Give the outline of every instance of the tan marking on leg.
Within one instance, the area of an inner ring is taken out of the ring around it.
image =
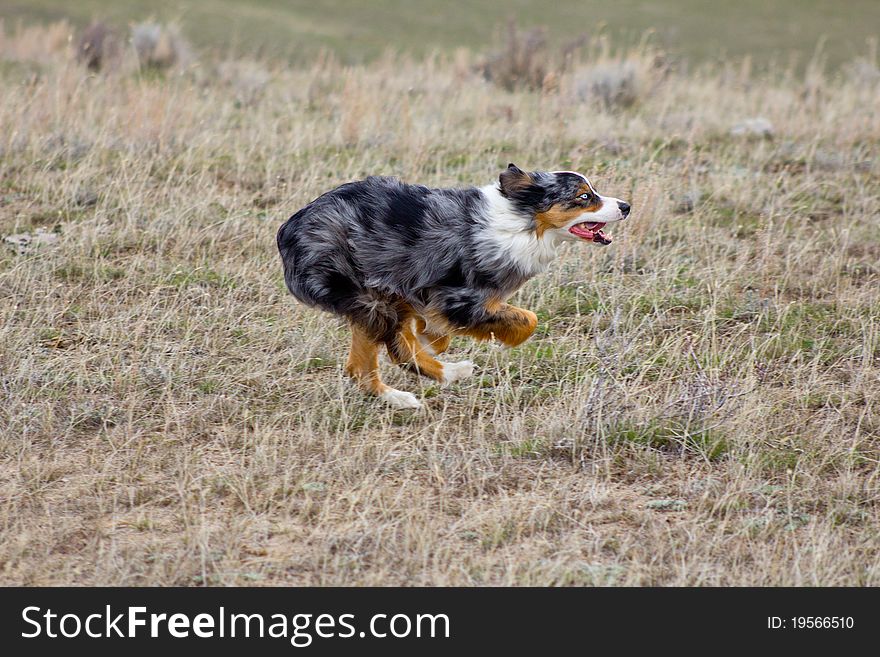
[[[418,373],[432,379],[439,381],[444,381],[443,364],[436,360],[427,352],[415,333],[412,318],[406,318],[401,324],[399,331],[393,339],[393,343],[388,345],[389,349],[389,354],[393,362],[412,368]]]
[[[475,327],[460,329],[455,332],[481,340],[497,339],[506,345],[511,347],[519,345],[532,335],[537,325],[537,317],[533,312],[496,301],[486,305],[491,314],[491,318]]]
[[[420,316],[415,318],[415,332],[420,341],[431,353],[431,355],[437,355],[446,351],[449,347],[451,340],[451,336],[441,334],[437,334],[427,330],[427,323],[423,317]]]
[[[351,324],[352,336],[352,343],[346,367],[346,373],[366,391],[379,396],[390,388],[381,381],[379,366],[379,343],[372,339],[358,326]]]
[[[448,350],[451,342],[451,336],[447,335],[436,336],[432,334],[427,333],[423,335],[428,339],[427,345],[433,352],[436,356]]]

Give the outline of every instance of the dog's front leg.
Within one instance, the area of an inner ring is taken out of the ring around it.
[[[537,316],[533,312],[504,303],[490,303],[483,307],[481,312],[474,312],[475,321],[456,332],[481,340],[497,339],[505,345],[511,347],[517,346],[529,338],[534,332],[537,325]]]

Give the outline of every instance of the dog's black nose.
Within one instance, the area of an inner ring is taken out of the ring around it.
[[[624,218],[628,216],[631,207],[628,203],[621,201],[618,202],[619,209]]]

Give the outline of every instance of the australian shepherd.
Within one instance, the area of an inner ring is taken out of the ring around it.
[[[537,315],[504,302],[528,280],[546,269],[564,242],[583,241],[607,246],[612,240],[602,229],[629,216],[630,205],[620,199],[599,195],[585,176],[569,171],[525,172],[511,163],[495,183],[480,188],[434,189],[380,176],[342,185],[322,195],[284,222],[276,235],[288,289],[300,302],[347,318],[352,332],[352,342],[345,372],[363,388],[396,408],[418,408],[421,404],[414,394],[389,387],[380,379],[379,352],[384,345],[392,361],[445,385],[471,375],[475,367],[471,361],[443,362],[435,358],[448,348],[452,334],[484,340],[494,339],[512,348],[526,340],[536,329]]]

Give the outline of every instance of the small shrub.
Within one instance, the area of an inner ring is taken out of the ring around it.
[[[218,68],[218,78],[233,91],[236,101],[241,105],[251,105],[258,101],[262,95],[266,86],[271,79],[270,73],[257,62],[247,61],[228,61],[220,64]]]
[[[868,51],[865,55],[859,56],[842,67],[842,71],[847,79],[861,87],[870,88],[876,85],[880,84],[880,65],[878,65],[878,47],[880,47],[880,41],[875,37],[868,40]]]
[[[141,23],[133,26],[132,31],[132,42],[140,67],[164,70],[177,66],[185,65],[192,59],[191,48],[176,26],[170,25],[161,25],[157,23]]]
[[[509,21],[503,43],[497,51],[489,55],[478,65],[478,69],[487,80],[508,90],[514,90],[520,88],[554,90],[558,83],[558,77],[566,68],[574,52],[585,42],[584,38],[577,39],[564,46],[557,52],[551,52],[548,47],[546,28],[538,27],[521,32],[514,21]]]
[[[640,97],[641,83],[637,68],[633,62],[625,61],[621,62],[606,62],[587,69],[580,74],[576,82],[576,92],[580,101],[597,102],[606,108],[625,108],[634,105]]]
[[[119,42],[118,37],[111,28],[100,20],[89,25],[82,33],[77,41],[76,52],[77,59],[93,71],[98,71],[106,68],[117,61],[119,50]]]
[[[861,86],[869,87],[873,85],[880,84],[880,68],[870,58],[859,58],[846,65],[843,69],[844,74],[852,81]]]
[[[631,107],[656,92],[659,87],[670,71],[669,63],[663,54],[647,46],[641,53],[624,56],[614,56],[607,40],[599,39],[589,55],[589,61],[575,70],[573,74],[575,95],[578,101],[592,103],[606,110],[623,109]]]

